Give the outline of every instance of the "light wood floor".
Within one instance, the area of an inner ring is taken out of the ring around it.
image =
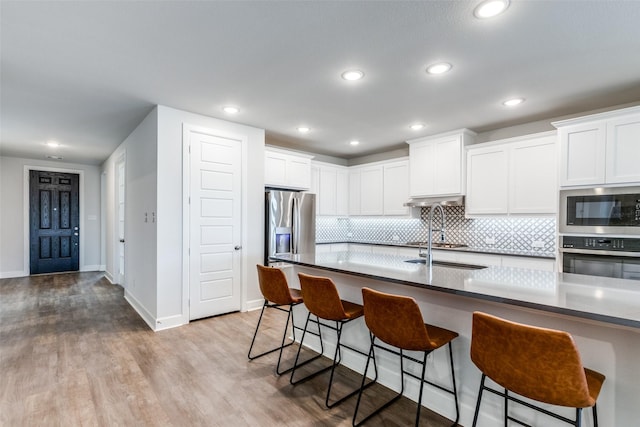
[[[324,408],[324,393],[329,376],[322,375],[295,387],[290,385],[288,375],[278,377],[274,372],[277,353],[249,362],[247,352],[259,312],[237,313],[196,321],[185,326],[155,333],[151,331],[124,299],[122,288],[111,284],[98,273],[75,273],[0,280],[0,426],[287,426],[350,426],[355,397],[330,410]],[[370,421],[368,426],[403,426],[414,424],[415,403],[403,398],[393,406]],[[274,343],[281,331],[283,316],[274,310],[268,310],[273,313],[267,320],[262,348]],[[435,427],[450,425],[442,418],[423,408],[421,425]],[[390,395],[387,389],[374,385],[374,398],[383,399]],[[356,385],[359,378],[346,368],[343,372]],[[296,346],[287,348],[287,360],[291,362]]]

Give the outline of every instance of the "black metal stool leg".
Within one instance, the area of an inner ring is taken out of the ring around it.
[[[486,375],[482,374],[480,386],[479,388],[477,401],[472,424],[472,427],[476,427],[480,408],[482,396],[484,389],[484,385],[486,377]]]
[[[456,385],[454,367],[453,363],[452,346],[451,342],[448,343],[449,351],[449,357],[452,379],[454,399],[456,412],[456,417],[451,427],[457,426],[459,419],[459,404],[457,396],[457,389]]]
[[[596,404],[594,404],[592,408],[593,418],[593,423],[594,427],[598,427],[598,422]]]
[[[317,375],[326,371],[331,368],[331,366],[325,367],[302,378],[294,381],[295,370],[298,368],[323,356],[324,348],[321,333],[321,325],[319,320],[316,315],[316,322],[318,325],[318,335],[320,340],[320,344],[321,348],[320,353],[313,357],[298,364],[300,354],[303,344],[305,336],[308,330],[308,326],[311,318],[311,313],[308,313],[307,319],[305,325],[294,363],[294,365],[291,370],[290,384],[295,385],[317,376]]]
[[[430,352],[424,352],[424,356],[422,366],[422,373],[421,378],[418,398],[417,405],[417,410],[415,424],[416,427],[419,427],[420,414],[422,405],[421,403],[424,386],[425,381],[424,380],[426,374],[427,358]]]

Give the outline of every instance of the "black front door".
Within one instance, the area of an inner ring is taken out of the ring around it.
[[[79,270],[79,175],[67,173],[36,171],[30,171],[30,273],[35,274]]]

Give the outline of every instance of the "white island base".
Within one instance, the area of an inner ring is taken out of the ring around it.
[[[598,400],[598,418],[600,427],[623,427],[640,425],[640,328],[623,325],[502,302],[497,302],[419,286],[396,283],[374,275],[370,277],[360,274],[341,273],[331,269],[292,262],[288,271],[291,287],[299,287],[297,272],[333,278],[343,299],[362,304],[361,287],[367,287],[389,293],[411,296],[417,300],[426,322],[458,332],[460,336],[453,341],[453,354],[460,407],[460,425],[471,426],[481,375],[469,357],[472,316],[473,311],[482,311],[517,322],[567,331],[572,334],[579,348],[584,365],[602,373],[607,377]],[[453,398],[435,388],[426,384],[422,402],[424,406],[452,420],[456,417]],[[377,351],[380,383],[394,390],[400,390],[399,362],[386,352]],[[480,412],[478,427],[502,425],[503,399],[485,392]],[[445,347],[430,354],[426,376],[435,383],[451,384]],[[362,318],[345,326],[343,341],[367,351],[369,347],[369,332]],[[510,404],[510,412],[536,426],[566,426],[567,424],[519,405]],[[366,357],[344,349],[342,363],[357,372],[363,372]],[[416,401],[418,393],[418,382],[405,375],[405,395]],[[335,336],[328,330],[323,336],[325,343],[325,356],[332,358],[335,347]],[[307,312],[301,304],[295,311],[295,323],[303,327]],[[524,293],[531,292],[532,300],[539,300],[539,293],[560,292],[556,289],[525,289]],[[593,426],[592,410],[583,410],[583,426]],[[576,410],[567,408],[549,407],[572,419]],[[640,286],[637,293],[631,292],[622,298],[637,297],[630,305],[637,306],[640,302]],[[572,304],[581,305],[579,290],[563,297],[575,299]],[[311,340],[306,340],[315,351],[320,348]],[[585,294],[585,306],[589,305],[590,295]],[[524,292],[520,288],[518,294],[521,299]],[[369,377],[373,373],[370,366]],[[592,292],[590,288],[583,292]]]

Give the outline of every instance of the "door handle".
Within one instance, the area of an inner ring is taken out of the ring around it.
[[[233,249],[237,251],[242,249],[242,246],[238,245],[237,245],[234,247],[235,248]]]
[[[79,234],[80,233],[76,232],[75,231],[74,236],[78,236]]]
[[[125,241],[125,239],[119,239],[119,242],[124,243]]]

